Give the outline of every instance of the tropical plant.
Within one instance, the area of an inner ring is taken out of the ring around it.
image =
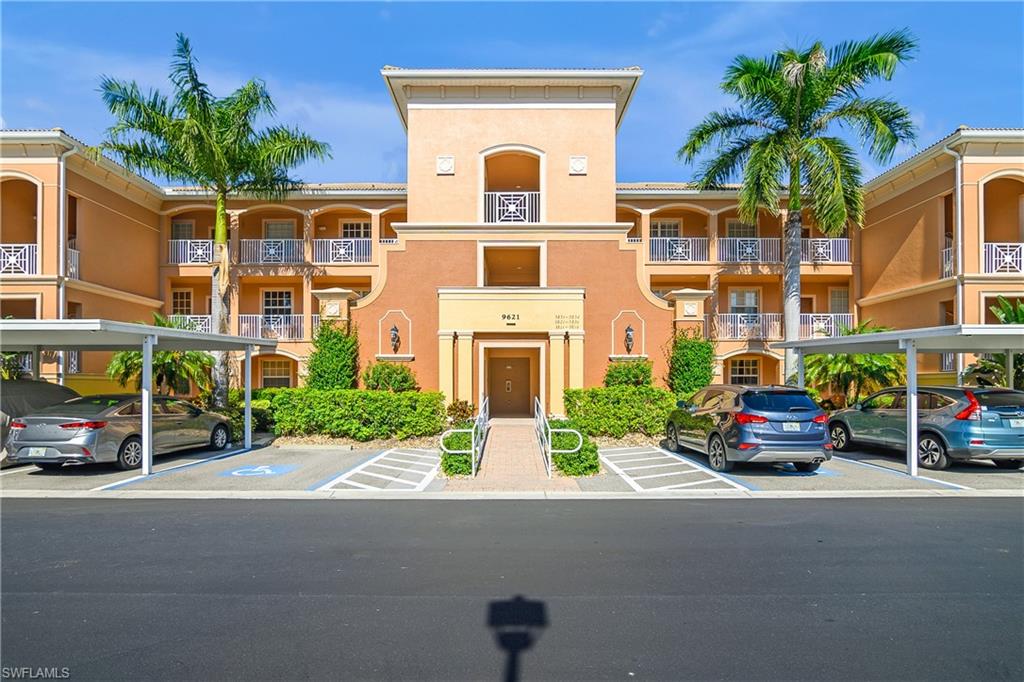
[[[989,383],[1008,387],[1006,372],[1006,353],[997,353],[980,359],[964,368],[964,381],[980,384]],[[1001,324],[1011,324],[1024,325],[1024,299],[1018,298],[1012,301],[1003,296],[998,296],[995,304],[988,308]],[[1024,353],[1013,353],[1013,388],[1024,390]]]
[[[815,354],[805,356],[805,379],[807,383],[823,391],[830,388],[843,394],[847,404],[853,404],[867,393],[903,382],[905,377],[905,357],[899,354]],[[858,335],[890,331],[890,328],[871,324],[871,320],[866,320],[855,326],[841,330],[843,335]]]
[[[308,360],[306,386],[316,389],[350,389],[355,387],[359,372],[358,341],[356,329],[344,329],[341,324],[333,321],[324,321],[314,333],[313,348]]]
[[[706,386],[713,380],[715,351],[714,343],[706,338],[698,329],[688,330],[683,329],[675,333],[668,353],[668,371],[667,382],[671,390],[678,395],[688,395]]]
[[[864,215],[861,171],[855,150],[847,140],[836,135],[837,129],[852,133],[878,163],[888,163],[900,142],[914,140],[915,132],[909,111],[891,98],[862,96],[863,85],[874,79],[891,80],[897,66],[911,58],[917,42],[907,30],[880,34],[863,41],[847,41],[828,50],[818,41],[806,50],[785,49],[768,58],[737,57],[727,71],[720,88],[737,99],[740,108],[711,113],[692,130],[677,155],[688,163],[715,147],[713,156],[704,162],[699,172],[698,187],[711,190],[739,177],[742,181],[737,204],[740,219],[755,224],[760,209],[779,216],[785,192],[784,267],[783,283],[785,340],[793,341],[799,338],[800,287],[800,240],[805,206],[825,235],[840,235],[850,225],[861,226]],[[795,353],[787,349],[784,374],[788,377],[795,373]]]
[[[394,392],[414,391],[419,389],[414,373],[407,365],[399,363],[383,362],[377,362],[369,365],[363,373],[362,378],[363,387],[369,390],[382,390]]]
[[[652,363],[645,360],[629,360],[612,362],[608,365],[604,379],[604,386],[608,387],[621,385],[642,386],[652,384]]]
[[[189,39],[178,33],[169,77],[173,87],[170,97],[154,90],[144,93],[138,84],[103,76],[100,88],[104,102],[116,120],[96,152],[110,151],[131,171],[159,176],[173,182],[189,183],[214,195],[216,212],[214,236],[216,264],[212,271],[212,326],[218,333],[228,333],[230,285],[227,239],[227,200],[232,193],[273,201],[281,200],[300,183],[288,176],[288,171],[311,159],[326,159],[330,152],[329,146],[296,129],[278,125],[257,129],[260,119],[273,116],[276,109],[263,81],[254,78],[226,97],[215,97],[199,76]],[[214,399],[217,406],[226,407],[230,356],[221,352],[215,372]]]
[[[187,393],[191,383],[195,384],[201,391],[210,385],[210,372],[214,364],[213,357],[206,351],[155,351],[153,355],[153,379],[158,393],[166,394],[172,391]],[[107,375],[124,387],[133,381],[135,390],[140,390],[143,364],[142,352],[137,351],[120,351],[113,355],[107,367]],[[153,318],[153,325],[158,327],[173,328],[184,328],[179,323],[155,312]]]

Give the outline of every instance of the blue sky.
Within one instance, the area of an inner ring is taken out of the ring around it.
[[[2,8],[2,98],[0,108],[4,128],[59,126],[88,143],[97,143],[111,121],[97,94],[98,76],[105,74],[163,88],[176,30],[190,36],[204,77],[218,94],[225,94],[251,76],[265,78],[278,106],[279,120],[299,126],[333,145],[333,160],[300,168],[299,175],[306,181],[404,181],[406,139],[378,72],[384,64],[412,67],[616,67],[640,64],[646,71],[618,137],[618,180],[623,181],[673,181],[693,179],[693,171],[674,157],[688,129],[707,112],[730,103],[717,88],[724,69],[736,54],[765,55],[785,44],[803,46],[818,38],[827,44],[908,26],[922,43],[917,58],[891,81],[871,88],[871,94],[892,94],[909,107],[919,128],[919,147],[927,146],[962,124],[981,127],[1024,126],[1024,3],[679,3],[525,4],[181,3],[74,3],[34,4],[4,2]],[[914,147],[900,148],[896,161],[913,153]],[[867,178],[881,170],[865,160]]]

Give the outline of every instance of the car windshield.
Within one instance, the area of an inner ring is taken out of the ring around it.
[[[100,412],[123,402],[123,398],[116,398],[108,396],[87,396],[73,399],[61,404],[53,405],[36,411],[34,415],[54,415],[76,417],[84,417],[96,415]]]
[[[1020,391],[1014,391],[1005,390],[1001,391],[975,391],[974,394],[980,405],[987,407],[1020,407],[1024,406],[1024,392]]]
[[[743,401],[747,407],[753,410],[769,412],[784,412],[816,410],[817,406],[806,393],[791,391],[764,391],[760,392],[748,392],[743,395]]]

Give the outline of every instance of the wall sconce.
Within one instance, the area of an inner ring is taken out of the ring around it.
[[[397,354],[401,341],[397,325],[393,325],[389,330],[390,336],[390,342],[393,353]]]
[[[631,325],[626,328],[625,332],[624,343],[627,354],[630,354],[634,346],[634,330]]]

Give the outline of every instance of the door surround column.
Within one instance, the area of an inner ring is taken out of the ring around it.
[[[438,332],[438,390],[444,394],[446,404],[450,404],[455,400],[454,381],[454,366],[453,361],[455,332],[443,330]]]
[[[584,388],[584,334],[583,330],[568,330],[569,344],[569,388]]]
[[[456,331],[457,375],[458,379],[456,395],[457,399],[473,403],[473,361],[472,357],[473,331]]]
[[[549,331],[550,358],[549,381],[549,411],[555,415],[564,415],[565,411],[564,404],[565,374],[565,331]]]

